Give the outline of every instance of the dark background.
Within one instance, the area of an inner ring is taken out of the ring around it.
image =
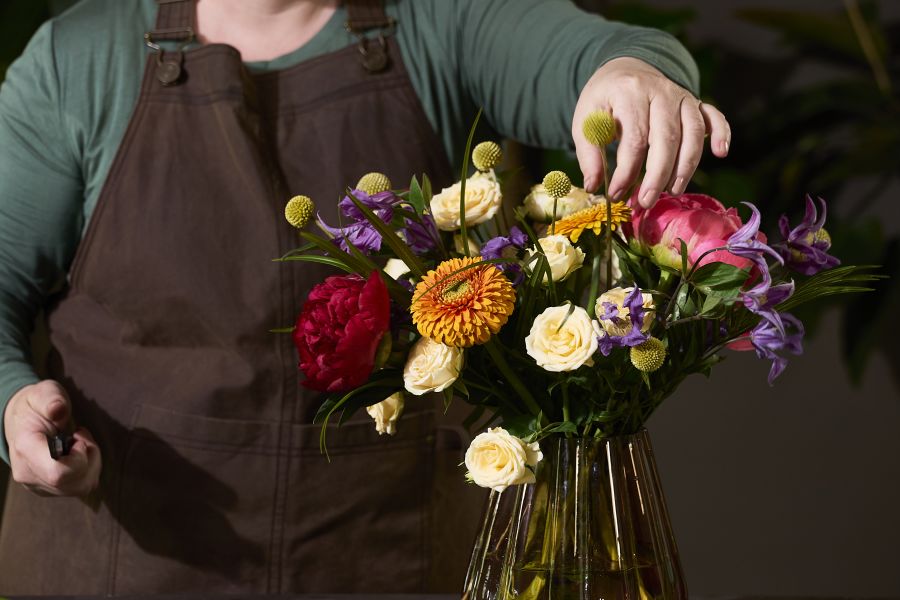
[[[900,1],[824,0],[583,0],[579,3],[612,19],[662,28],[676,35],[688,46],[701,68],[704,100],[718,105],[730,119],[733,129],[732,153],[725,161],[706,157],[690,189],[714,195],[728,204],[751,200],[760,207],[770,232],[783,211],[798,217],[806,192],[827,198],[834,253],[849,263],[880,264],[890,277],[874,294],[819,303],[801,315],[810,331],[804,356],[796,359],[772,389],[764,381],[768,367],[751,354],[733,354],[708,380],[693,377],[660,410],[650,424],[691,593],[702,596],[735,594],[900,597],[900,320],[900,207]],[[42,20],[71,1],[0,0],[0,78]],[[570,173],[579,172],[569,155],[526,150],[525,161],[537,175],[550,166],[565,166]]]

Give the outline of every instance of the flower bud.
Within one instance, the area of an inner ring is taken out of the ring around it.
[[[380,193],[391,190],[392,186],[388,177],[382,173],[374,172],[366,174],[360,179],[355,188],[362,191],[371,196]]]
[[[477,170],[483,172],[487,172],[499,165],[502,161],[503,156],[501,148],[497,143],[490,141],[486,141],[478,144],[474,149],[472,153],[472,161]]]
[[[571,192],[572,186],[570,179],[566,174],[561,171],[551,171],[543,178],[543,184],[548,194],[555,199],[558,199],[566,196]]]
[[[315,209],[315,205],[309,197],[302,195],[298,195],[293,198],[286,204],[284,213],[287,221],[293,226],[298,229],[302,229],[307,224]]]
[[[630,349],[630,358],[632,363],[635,368],[642,372],[651,373],[659,369],[665,361],[666,355],[666,348],[662,341],[654,337],[650,337],[647,341]]]
[[[616,138],[616,125],[614,120],[612,114],[606,111],[594,111],[587,116],[582,124],[582,131],[587,141],[596,146],[602,147],[610,144]]]

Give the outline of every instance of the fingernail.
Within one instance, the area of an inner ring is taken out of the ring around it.
[[[682,177],[677,177],[672,188],[673,195],[681,195],[684,191],[686,187],[686,180]]]
[[[610,201],[617,201],[622,192],[622,190],[618,188],[611,188],[609,191],[608,196]]]
[[[726,139],[721,144],[721,150],[723,154],[727,155],[729,151],[730,145],[730,140]]]
[[[584,178],[584,190],[590,193],[595,190],[596,182],[596,178],[592,176]]]
[[[655,189],[649,188],[642,192],[639,201],[640,205],[645,208],[649,208],[658,198],[659,194]]]

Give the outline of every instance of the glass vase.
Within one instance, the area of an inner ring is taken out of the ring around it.
[[[541,441],[543,459],[536,467],[536,483],[509,487],[502,493],[492,491],[476,539],[464,586],[463,600],[544,600],[569,599],[614,600],[687,599],[687,592],[649,438],[645,430],[633,435],[618,436],[600,440],[554,437]]]

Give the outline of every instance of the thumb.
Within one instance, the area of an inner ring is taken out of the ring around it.
[[[48,380],[36,384],[27,397],[28,407],[45,421],[53,425],[56,430],[63,431],[70,429],[71,406],[68,397],[64,389],[57,382]]]

